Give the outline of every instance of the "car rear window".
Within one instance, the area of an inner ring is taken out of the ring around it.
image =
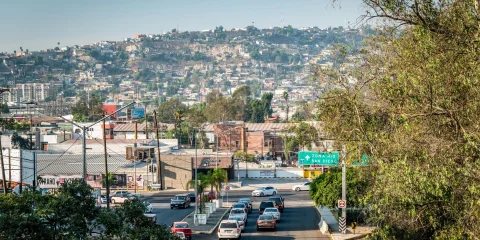
[[[177,200],[184,200],[185,198],[185,196],[176,196],[172,199]]]
[[[277,209],[265,209],[265,212],[277,212]]]
[[[239,201],[239,202],[248,206],[249,204],[249,202],[247,201]]]
[[[235,209],[230,212],[234,214],[239,214],[244,213],[244,211],[239,209]]]
[[[188,224],[184,223],[180,224],[175,224],[174,227],[177,228],[187,228],[190,226]]]
[[[262,202],[260,206],[260,208],[274,207],[272,202]]]
[[[273,218],[273,216],[269,215],[260,215],[259,218],[259,220],[272,220]]]
[[[228,220],[232,220],[243,221],[243,218],[239,216],[231,216],[231,218],[230,216]]]
[[[237,224],[235,223],[221,223],[220,226],[220,228],[237,228]]]
[[[243,208],[246,206],[243,204],[235,204],[234,203],[233,208]]]
[[[277,204],[281,204],[282,203],[280,198],[269,198],[270,201],[275,201]]]

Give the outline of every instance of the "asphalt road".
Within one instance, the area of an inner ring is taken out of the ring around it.
[[[328,235],[322,235],[319,230],[318,225],[320,217],[316,209],[313,207],[307,191],[300,192],[296,192],[288,190],[280,190],[277,195],[282,195],[285,199],[285,210],[281,216],[282,220],[278,223],[276,231],[266,230],[256,231],[256,219],[258,216],[258,206],[261,201],[269,198],[267,197],[251,197],[251,190],[234,190],[229,192],[228,201],[235,202],[242,198],[250,198],[253,202],[254,211],[249,216],[245,231],[242,235],[242,239],[276,239],[280,240],[295,239],[329,239]],[[175,209],[171,210],[168,206],[171,197],[181,192],[161,192],[146,198],[154,204],[154,212],[158,217],[158,223],[169,225],[173,222],[181,220],[187,215],[194,210],[194,208],[186,209]],[[216,231],[211,235],[194,235],[193,239],[217,239]],[[227,197],[224,195],[224,202],[227,202]]]

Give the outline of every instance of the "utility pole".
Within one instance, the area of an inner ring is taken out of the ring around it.
[[[11,183],[12,179],[11,172],[12,167],[10,166],[12,166],[11,163],[11,150],[12,149],[8,148],[8,156],[9,172],[9,184],[8,186],[11,190]]]
[[[163,190],[164,188],[162,179],[162,175],[161,170],[162,172],[161,165],[161,151],[159,139],[159,129],[157,118],[157,114],[155,110],[154,112],[154,122],[156,130],[156,138],[158,155],[157,164],[157,184],[160,184],[160,190]]]
[[[197,163],[198,165],[197,158],[197,141],[195,141],[195,162],[194,160],[195,166],[195,196],[196,202],[195,206],[194,225],[196,225],[198,220],[197,217],[199,201],[198,200],[198,188],[197,183],[198,185],[197,174]],[[194,129],[194,136],[195,134],[195,127]]]
[[[342,164],[341,162],[342,170],[342,200],[346,202],[346,168],[345,163],[346,149],[344,144],[342,147]],[[341,226],[339,226],[342,232],[342,234],[346,234],[346,216],[347,218],[346,205],[345,208],[342,208],[342,218],[340,222],[339,220],[340,225]]]
[[[86,182],[87,169],[86,152],[86,134],[87,128],[86,126],[82,126],[82,131],[83,135],[82,140],[82,177],[85,182]],[[107,201],[109,200],[108,198]]]
[[[107,150],[106,136],[105,131],[106,125],[106,121],[107,120],[103,119],[103,129],[104,155],[105,176],[106,195],[106,199],[107,209],[111,208],[110,207],[110,197],[109,180],[108,169]]]
[[[218,149],[219,151],[218,146],[218,135],[217,133],[216,140],[216,168],[218,168]]]
[[[5,196],[7,193],[6,177],[5,174],[5,168],[3,154],[3,149],[1,143],[1,137],[0,140],[0,162],[2,170],[2,184]]]
[[[134,182],[134,194],[136,194],[137,185],[136,168],[136,164],[138,156],[137,148],[137,144],[135,141],[134,146],[134,150],[133,148],[134,154],[134,180],[133,178]]]

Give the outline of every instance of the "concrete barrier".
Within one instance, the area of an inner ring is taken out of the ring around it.
[[[276,174],[276,178],[303,178],[303,169],[295,168],[279,168],[275,169],[271,168],[266,168],[262,169],[248,169],[248,177],[251,178],[274,178]],[[237,178],[239,174],[240,178],[245,178],[246,176],[246,170],[244,169],[235,169],[235,175],[234,173],[235,178]]]

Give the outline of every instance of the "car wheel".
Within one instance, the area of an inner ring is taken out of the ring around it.
[[[262,198],[264,195],[263,191],[260,195]]]
[[[298,192],[299,190],[300,192],[300,188],[298,187],[294,190]]]
[[[276,194],[275,190],[272,195],[276,195]]]
[[[256,230],[259,231],[259,228],[257,227],[256,226]]]
[[[169,208],[173,209],[173,207],[171,207]]]

